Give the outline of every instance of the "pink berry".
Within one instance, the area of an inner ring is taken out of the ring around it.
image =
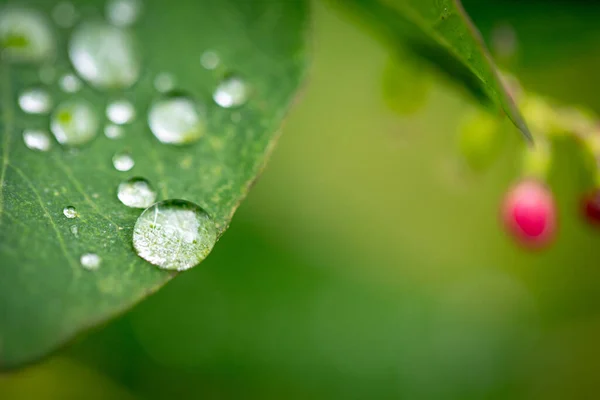
[[[600,189],[596,189],[584,197],[582,204],[582,210],[587,221],[593,225],[600,226]]]
[[[507,194],[504,200],[502,211],[502,216],[505,227],[518,243],[526,247],[531,249],[544,247],[550,244],[554,238],[556,231],[556,208],[552,194],[548,188],[543,184],[534,180],[525,180],[512,187]]]

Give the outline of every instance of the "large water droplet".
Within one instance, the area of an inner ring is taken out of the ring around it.
[[[105,136],[110,139],[117,139],[123,136],[123,128],[119,126],[113,124],[109,124],[105,126],[104,131]]]
[[[118,125],[121,125],[129,123],[134,119],[135,115],[135,110],[133,105],[129,101],[125,100],[118,100],[111,103],[107,106],[106,113],[107,116],[110,121]]]
[[[204,134],[205,128],[205,121],[203,119],[196,103],[187,96],[170,96],[162,99],[154,103],[151,107],[148,118],[149,125],[152,132],[161,142],[171,144],[183,144],[193,142],[197,140]]]
[[[131,170],[134,167],[135,163],[133,159],[130,154],[126,153],[118,153],[114,155],[112,161],[114,166],[116,170],[124,172]]]
[[[55,48],[54,36],[50,26],[43,15],[33,10],[18,8],[3,8],[0,12],[0,54],[4,60],[18,62],[39,62],[52,56],[54,52]]]
[[[140,73],[140,62],[134,38],[125,30],[100,22],[82,24],[74,33],[71,39],[69,49],[69,55],[73,65],[79,74],[94,86],[102,89],[111,88],[128,88],[136,82]]]
[[[80,258],[80,262],[83,268],[91,271],[96,270],[100,267],[101,261],[101,259],[97,254],[93,253],[85,253],[87,254],[83,254]]]
[[[57,25],[64,28],[69,28],[73,26],[77,18],[77,12],[75,8],[71,3],[65,1],[59,3],[53,8],[52,12],[52,16]]]
[[[106,5],[106,12],[108,21],[114,25],[123,27],[132,25],[138,18],[141,7],[140,0],[109,0]]]
[[[136,221],[133,234],[133,244],[138,255],[147,261],[163,269],[183,271],[193,267],[205,259],[212,249],[217,239],[217,231],[213,219],[201,208],[195,204],[184,200],[166,200],[153,205],[144,211]]]
[[[47,132],[39,130],[25,130],[23,133],[23,139],[26,146],[30,149],[40,151],[48,151],[51,144],[49,136]]]
[[[24,112],[32,114],[45,114],[49,112],[52,105],[52,101],[50,95],[45,90],[38,88],[34,88],[23,91],[19,97],[18,101],[20,107]]]
[[[214,101],[221,107],[228,108],[238,107],[244,104],[248,99],[250,93],[248,85],[240,78],[236,76],[231,76],[222,81],[215,90],[213,96]]]
[[[148,181],[142,178],[138,178],[136,177],[123,182],[119,185],[117,195],[119,200],[126,206],[134,208],[144,208],[148,207],[154,203],[156,199],[157,193]]]
[[[51,117],[50,127],[52,132],[59,143],[69,146],[75,146],[84,144],[92,140],[97,134],[99,124],[98,119],[91,106],[88,102],[81,100],[75,100],[62,103],[56,108]]]
[[[212,70],[216,69],[220,63],[220,59],[218,55],[218,54],[213,51],[209,50],[206,50],[201,56],[200,60],[201,64],[205,69]]]
[[[68,206],[63,208],[63,213],[67,218],[72,219],[78,217],[78,213],[74,206]]]
[[[78,92],[81,88],[82,84],[80,79],[73,74],[66,74],[60,78],[59,84],[62,90],[67,93],[74,93]]]

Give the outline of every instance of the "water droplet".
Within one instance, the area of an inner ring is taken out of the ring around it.
[[[4,8],[0,14],[0,45],[1,57],[9,61],[20,62],[39,62],[52,56],[55,49],[54,37],[50,26],[43,15],[33,10],[18,8]]]
[[[129,101],[123,100],[118,100],[111,103],[107,106],[106,113],[107,116],[110,121],[118,125],[121,125],[129,123],[135,118],[135,110],[133,105]]]
[[[62,90],[67,93],[74,93],[78,92],[81,88],[82,84],[81,80],[73,74],[67,74],[62,76],[59,82],[59,84]]]
[[[126,206],[134,208],[144,208],[148,207],[154,203],[156,199],[157,193],[148,181],[142,178],[133,178],[121,183],[118,188],[118,199]]]
[[[209,50],[206,50],[201,56],[200,60],[201,64],[205,69],[209,70],[213,70],[217,68],[220,63],[220,59],[218,55],[218,54],[213,51]]]
[[[79,75],[96,87],[101,89],[110,88],[128,88],[136,82],[140,73],[140,61],[137,51],[137,46],[133,37],[125,30],[100,22],[82,24],[73,34],[69,48],[69,55],[72,63]]]
[[[226,108],[231,108],[241,106],[248,100],[249,94],[249,86],[240,78],[235,76],[231,76],[222,81],[217,87],[213,94],[214,101],[220,106]]]
[[[155,77],[154,84],[156,90],[162,93],[166,93],[173,90],[175,86],[175,79],[171,74],[162,72],[164,73],[160,73]]]
[[[114,166],[116,170],[124,172],[131,170],[134,167],[135,163],[133,159],[130,154],[126,153],[118,153],[114,155],[112,161]]]
[[[99,124],[98,119],[91,106],[88,102],[81,100],[75,100],[62,103],[56,108],[51,117],[50,127],[52,132],[59,143],[69,146],[75,146],[84,144],[92,140],[97,134]]]
[[[123,128],[119,126],[113,124],[109,124],[105,126],[104,131],[105,136],[110,139],[117,139],[123,136]]]
[[[78,237],[78,227],[75,225],[74,225],[70,227],[70,230],[72,234],[76,237]]]
[[[161,99],[153,104],[149,112],[148,120],[151,131],[158,140],[164,143],[173,144],[182,144],[194,142],[202,136],[205,130],[205,125],[204,120],[200,115],[197,104],[191,99],[185,96],[172,96]]]
[[[64,28],[69,28],[73,26],[77,18],[77,12],[75,8],[72,3],[66,2],[60,2],[53,8],[52,12],[52,16],[57,25]]]
[[[76,207],[70,206],[68,206],[63,209],[63,213],[67,218],[72,219],[78,217],[78,213],[75,208]]]
[[[108,21],[114,25],[124,27],[129,26],[136,22],[140,13],[141,5],[139,0],[108,0],[106,7],[106,13]]]
[[[23,139],[26,146],[30,149],[40,151],[48,151],[51,144],[49,136],[47,132],[38,130],[25,130],[23,133]]]
[[[101,261],[101,259],[97,254],[93,253],[85,253],[87,254],[83,254],[80,258],[80,262],[83,268],[91,271],[96,270],[100,267]]]
[[[31,114],[45,114],[49,112],[52,105],[52,101],[49,94],[45,90],[38,88],[32,88],[34,89],[29,89],[22,92],[18,99],[19,105],[24,112]]]
[[[155,204],[144,211],[136,221],[133,234],[133,245],[138,255],[147,261],[163,269],[183,271],[195,266],[205,259],[212,249],[217,239],[217,230],[213,219],[201,208],[195,204],[184,200],[167,200]]]

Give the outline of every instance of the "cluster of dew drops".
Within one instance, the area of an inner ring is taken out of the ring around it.
[[[105,10],[106,21],[78,21],[79,13],[71,3],[61,2],[52,10],[52,18],[57,27],[71,30],[68,45],[68,56],[74,71],[57,78],[59,88],[73,97],[56,105],[43,84],[23,90],[18,96],[17,102],[22,111],[28,114],[49,115],[49,131],[41,129],[26,129],[22,132],[24,145],[33,151],[46,152],[52,148],[52,136],[62,147],[73,148],[90,142],[97,136],[101,121],[91,105],[76,95],[86,83],[97,89],[126,89],[134,85],[139,78],[141,69],[136,40],[128,28],[136,24],[143,10],[142,0],[108,0]],[[189,201],[172,199],[155,203],[157,194],[152,184],[144,178],[134,177],[118,184],[117,197],[125,206],[144,209],[134,225],[133,246],[140,257],[163,269],[186,270],[196,265],[208,255],[217,240],[217,230],[211,217],[199,206]],[[146,117],[149,130],[161,143],[173,145],[192,143],[200,139],[206,128],[205,116],[200,112],[201,108],[191,97],[174,91],[176,78],[168,72],[159,72],[154,79],[154,86],[160,97],[150,107]],[[54,35],[49,21],[35,9],[8,7],[0,10],[0,38],[2,62],[42,63],[55,49]],[[126,133],[127,126],[139,116],[135,106],[126,99],[115,99],[108,104],[105,111],[108,122],[103,129],[105,136],[116,141]],[[250,91],[245,81],[236,75],[229,75],[217,85],[212,97],[217,106],[229,109],[244,105],[248,99]],[[116,171],[128,172],[134,168],[136,162],[128,152],[117,151],[111,160]],[[199,54],[199,64],[207,70],[216,69],[220,63],[219,55],[210,49]],[[80,256],[81,266],[88,270],[97,270],[102,262],[100,255],[90,252]],[[40,83],[49,84],[54,81],[54,72],[47,66],[42,65],[39,70]],[[67,206],[62,210],[65,217],[70,219],[79,218],[79,212],[72,206]],[[77,237],[78,231],[74,224],[70,231]]]

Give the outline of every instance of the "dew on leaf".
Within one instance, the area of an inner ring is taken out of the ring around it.
[[[126,206],[134,208],[147,208],[155,202],[157,194],[151,184],[144,178],[135,177],[121,183],[118,187],[117,197]]]
[[[109,0],[106,5],[106,12],[107,20],[112,24],[116,26],[126,27],[135,23],[139,16],[141,8],[140,0]]]
[[[80,262],[83,268],[91,271],[96,270],[100,267],[101,261],[101,259],[97,254],[93,253],[85,253],[87,254],[83,254],[80,258]]]
[[[21,109],[25,112],[31,114],[45,114],[49,112],[52,106],[52,100],[50,96],[46,90],[39,88],[32,88],[24,91],[19,95],[18,102]]]
[[[175,78],[169,73],[164,72],[157,75],[154,80],[154,86],[156,90],[162,93],[166,93],[173,90],[175,86]]]
[[[84,144],[92,140],[97,134],[99,124],[98,119],[91,105],[87,102],[83,100],[72,100],[60,104],[52,114],[50,124],[51,130],[58,142],[67,146],[75,146]]]
[[[107,138],[112,139],[117,139],[123,136],[123,127],[112,124],[107,124],[104,129],[104,133]]]
[[[77,12],[73,4],[66,1],[64,1],[59,3],[53,8],[52,12],[52,16],[55,23],[59,26],[63,28],[69,28],[73,26],[77,18]]]
[[[106,115],[110,121],[117,125],[121,125],[129,123],[135,118],[135,110],[133,105],[129,101],[125,100],[118,100],[110,103],[107,107],[106,111]]]
[[[197,104],[190,97],[177,95],[178,96],[167,96],[155,102],[151,107],[148,117],[149,127],[156,138],[163,143],[172,144],[184,144],[193,142],[197,140],[204,134],[205,128],[205,122]]]
[[[200,60],[201,64],[204,68],[208,70],[212,70],[216,69],[219,65],[220,63],[220,59],[218,55],[218,54],[211,50],[206,50],[201,56]]]
[[[38,130],[28,130],[23,131],[23,139],[26,146],[30,149],[44,152],[49,150],[51,144],[50,140],[49,135],[46,131]]]
[[[10,62],[27,62],[36,63],[52,57],[55,50],[54,36],[51,28],[44,16],[36,11],[22,8],[4,8],[0,10],[0,54],[2,58]]]
[[[127,88],[131,86],[138,80],[141,66],[136,43],[133,37],[126,30],[101,22],[88,22],[79,26],[73,34],[69,46],[69,56],[73,65],[77,72],[81,76],[93,86],[100,89],[117,88]]]
[[[134,167],[135,163],[133,159],[130,154],[126,153],[118,153],[114,155],[112,160],[114,168],[119,171],[125,172],[130,170]]]
[[[78,236],[78,229],[77,225],[74,225],[70,227],[70,230],[73,235],[77,238]]]
[[[66,74],[60,78],[59,85],[62,90],[67,93],[75,93],[80,90],[82,86],[82,82],[78,77],[73,74],[68,73],[70,74]]]
[[[248,100],[249,94],[249,87],[240,77],[234,76],[230,76],[221,82],[214,91],[213,96],[215,103],[224,108],[232,108],[241,106]]]
[[[68,206],[63,208],[63,213],[67,218],[72,219],[78,217],[78,213],[74,206]]]
[[[136,221],[133,234],[133,245],[138,255],[147,261],[163,269],[183,271],[193,267],[198,264],[207,257],[217,240],[217,230],[214,222],[207,212],[194,203],[182,200],[167,200],[155,204],[144,211]]]

